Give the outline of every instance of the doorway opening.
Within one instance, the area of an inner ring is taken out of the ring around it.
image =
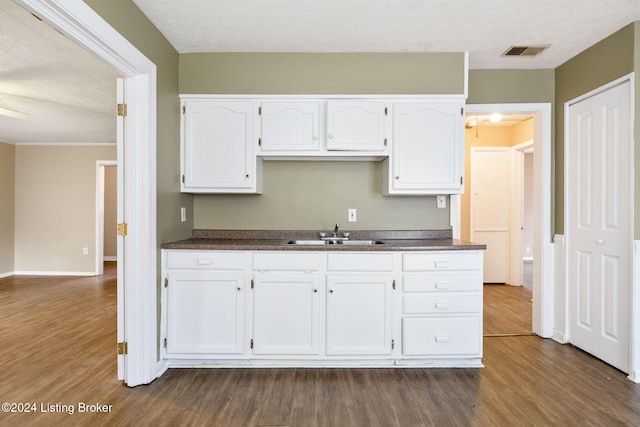
[[[96,275],[104,275],[104,262],[117,262],[118,253],[117,248],[117,199],[118,195],[117,190],[117,161],[96,161],[96,247],[94,252],[96,257],[95,262]]]
[[[547,102],[539,104],[475,104],[467,105],[466,114],[473,119],[484,115],[488,119],[491,114],[500,113],[503,117],[518,116],[525,116],[530,120],[531,136],[521,138],[518,142],[509,144],[510,155],[505,157],[510,165],[517,164],[516,170],[525,168],[518,160],[525,152],[532,149],[534,153],[532,169],[532,195],[528,198],[533,201],[531,214],[533,224],[532,229],[533,241],[530,246],[530,257],[535,260],[531,269],[531,326],[534,333],[542,337],[553,337],[553,246],[551,234],[551,106]],[[508,275],[519,285],[523,285],[525,268],[522,256],[519,251],[523,244],[522,230],[518,230],[517,239],[510,239],[506,250],[509,255]],[[466,233],[470,233],[470,223],[464,212],[462,196],[457,200],[458,206],[452,208],[457,214],[457,218],[453,218],[454,234],[464,239]],[[514,228],[511,223],[523,224],[524,204],[516,199],[508,198],[506,206],[510,214],[506,216],[510,228]],[[518,188],[524,185],[524,177],[521,170],[517,174]],[[513,180],[513,167],[509,166],[504,170],[509,179]],[[470,197],[470,185],[465,189],[466,197]],[[469,164],[470,147],[465,158]],[[471,171],[467,170],[466,175],[469,181]],[[511,256],[514,251],[520,255]],[[483,132],[481,127],[477,132]]]

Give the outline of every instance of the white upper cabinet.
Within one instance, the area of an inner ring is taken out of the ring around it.
[[[388,126],[388,112],[387,103],[380,101],[364,101],[331,100],[327,102],[327,150],[364,151],[384,151],[389,142],[386,133]]]
[[[260,146],[262,152],[277,151],[318,151],[320,147],[321,136],[320,131],[321,109],[322,101],[263,101],[260,108],[261,112],[261,131]]]
[[[389,195],[398,194],[457,194],[463,192],[464,140],[463,100],[437,102],[395,103],[393,107],[393,144],[391,156],[384,163],[384,191]]]
[[[254,147],[257,143],[256,130],[256,104],[250,100],[227,100],[189,99],[182,102],[183,111],[182,131],[182,181],[181,188],[182,192],[227,193],[261,193],[261,187]]]

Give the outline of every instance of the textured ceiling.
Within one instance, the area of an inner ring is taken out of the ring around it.
[[[0,107],[28,113],[27,120],[18,120],[0,115],[0,141],[8,143],[115,143],[116,122],[115,113],[117,72],[99,60],[10,0],[0,0]]]
[[[301,0],[133,0],[180,53],[211,52],[469,52],[470,68],[555,68],[578,53],[628,24],[640,19],[640,0]],[[510,45],[549,44],[549,49],[537,57],[500,57]]]

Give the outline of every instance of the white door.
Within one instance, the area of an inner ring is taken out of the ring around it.
[[[632,249],[631,230],[631,204],[632,196],[630,184],[633,179],[631,167],[631,127],[629,82],[617,86],[576,103],[568,107],[568,150],[566,155],[567,175],[567,233],[569,304],[569,342],[627,373],[629,363],[629,302],[631,282],[630,266]]]
[[[484,258],[484,268],[483,279],[484,283],[509,283],[510,251],[510,227],[511,223],[510,204],[510,174],[509,163],[511,155],[511,148],[501,147],[472,147],[471,151],[470,214],[470,240],[479,243],[487,244],[487,248]]]
[[[392,350],[391,333],[392,282],[393,278],[387,276],[327,276],[327,292],[326,349],[327,355],[390,355]]]
[[[125,262],[124,243],[124,236],[118,236],[117,241],[117,343],[122,343],[126,342],[125,329],[125,310],[124,275]],[[124,223],[124,202],[125,198],[124,193],[124,163],[124,135],[125,117],[117,114],[117,129],[116,133],[117,143],[117,160],[118,164],[117,171],[117,211],[116,215],[118,224]],[[118,351],[117,362],[117,373],[118,379],[126,381],[126,359],[125,355]],[[124,79],[118,77],[116,98],[118,104],[124,104],[125,84]]]
[[[317,355],[319,351],[320,304],[319,276],[314,274],[295,275],[273,274],[256,274],[254,282],[253,315],[253,353],[257,355]]]

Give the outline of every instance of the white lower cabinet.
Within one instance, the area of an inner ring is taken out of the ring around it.
[[[253,336],[252,341],[253,355],[319,355],[320,321],[320,301],[319,288],[320,280],[318,274],[273,274],[268,273],[254,275],[253,296]]]
[[[162,339],[161,357],[171,366],[246,365],[309,366],[362,366],[391,365],[420,366],[482,366],[482,251],[371,252],[327,251],[237,251],[163,250]]]
[[[171,273],[167,276],[166,309],[167,313],[166,342],[166,352],[169,357],[188,358],[197,355],[240,355],[244,353],[245,330],[244,325],[244,296],[247,291],[244,286],[245,278],[244,273],[223,273],[195,271],[197,272]]]
[[[363,276],[337,276],[329,275],[327,279],[326,316],[326,355],[385,355],[390,356],[392,351],[392,277],[375,275]]]
[[[402,261],[402,356],[406,358],[423,359],[468,359],[479,365],[482,353],[482,251],[443,251],[426,253],[404,253]]]

